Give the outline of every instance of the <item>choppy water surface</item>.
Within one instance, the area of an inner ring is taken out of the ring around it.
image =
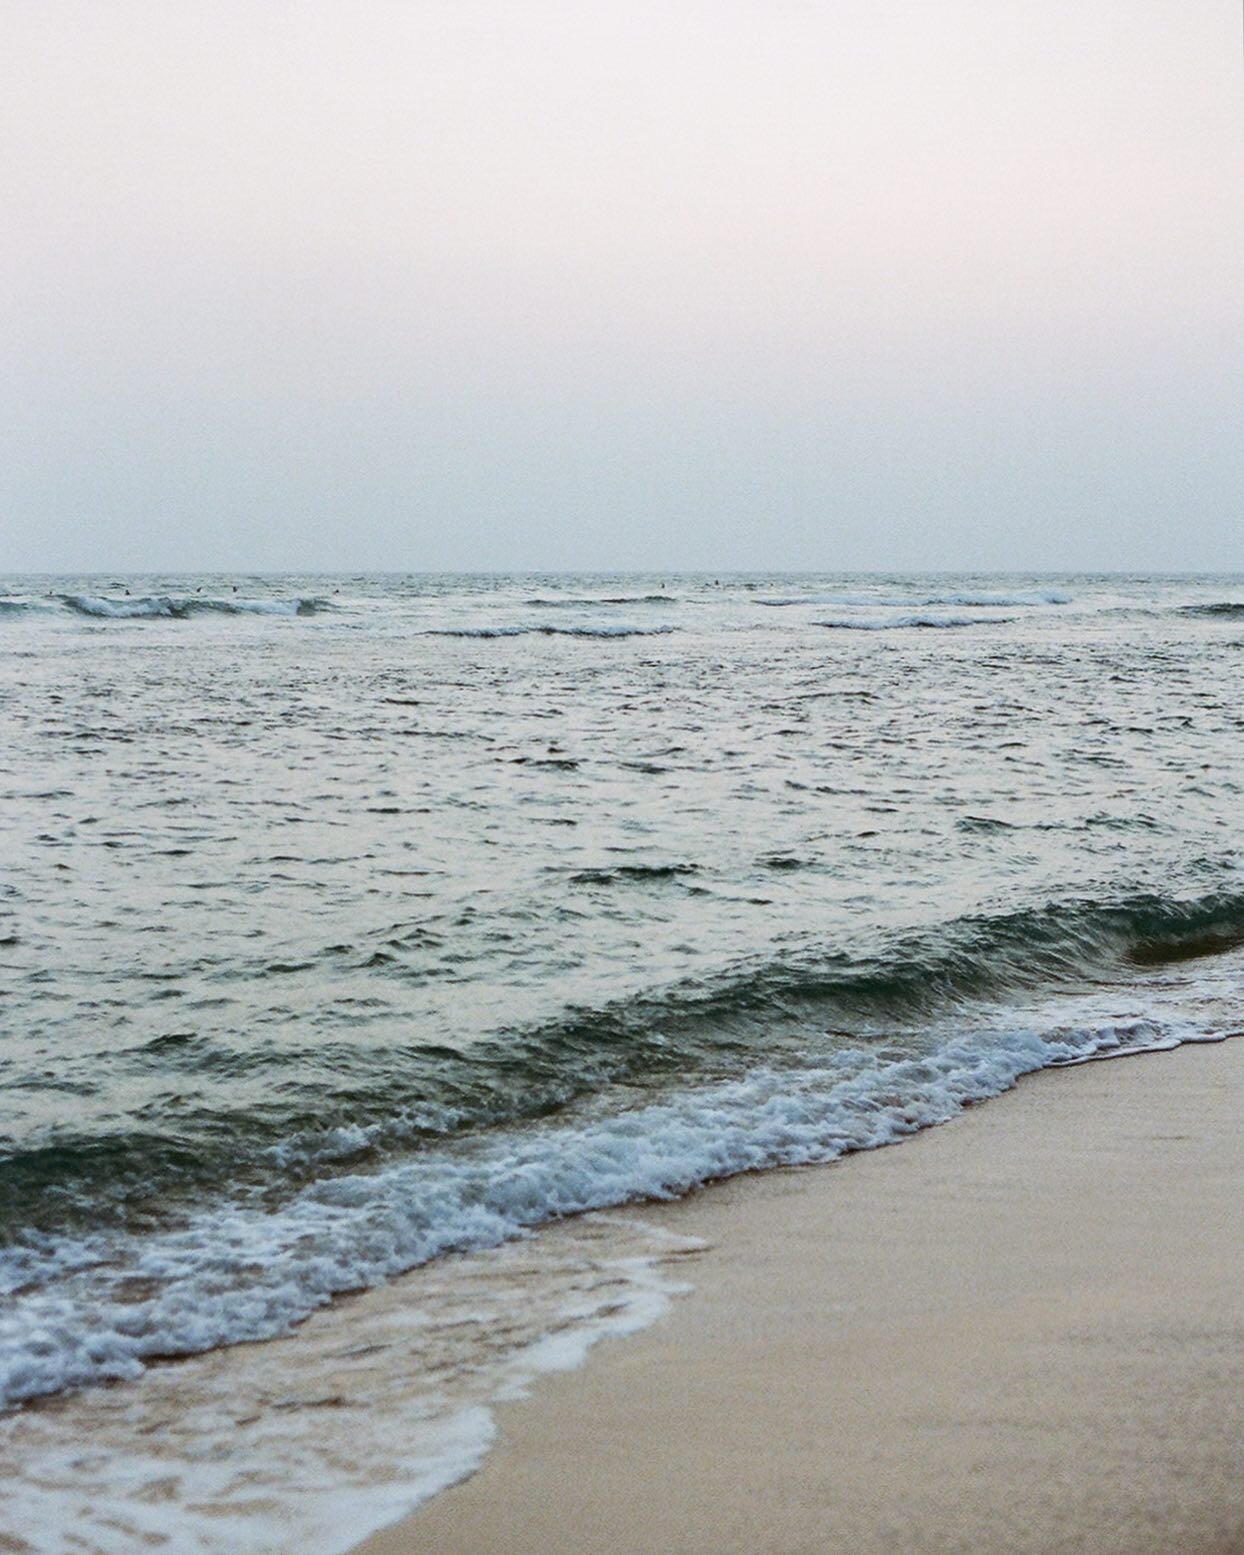
[[[833,1157],[940,1120],[1044,1064],[1233,1033],[1238,1015],[1244,904],[1240,846],[1244,578],[517,577],[0,579],[0,1237],[0,1393],[12,1442],[52,1451],[67,1405],[29,1407],[68,1388],[141,1377],[155,1360],[283,1334],[337,1294],[376,1286],[449,1250],[484,1249],[570,1212],[674,1193],[729,1172]],[[114,1547],[49,1491],[30,1548]],[[266,1549],[254,1526],[222,1515],[182,1548]],[[168,1369],[109,1395],[123,1414]],[[339,1547],[308,1522],[300,1550]],[[449,1389],[444,1420],[466,1419]]]

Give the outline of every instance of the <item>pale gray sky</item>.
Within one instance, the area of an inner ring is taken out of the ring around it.
[[[1244,78],[1239,0],[452,0],[5,0],[0,10],[0,569],[635,567],[1244,567]]]

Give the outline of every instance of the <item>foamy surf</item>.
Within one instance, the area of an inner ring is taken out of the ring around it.
[[[222,1351],[148,1372],[141,1387],[91,1391],[0,1419],[0,1526],[22,1532],[22,1549],[40,1555],[128,1555],[149,1545],[209,1555],[251,1555],[261,1550],[340,1555],[366,1535],[401,1518],[478,1467],[495,1439],[494,1405],[521,1396],[540,1376],[577,1367],[598,1342],[638,1331],[658,1318],[685,1286],[678,1267],[700,1245],[626,1217],[586,1218],[550,1230],[540,1238],[429,1268],[319,1314],[282,1343]]]
[[[0,1254],[0,1287],[9,1297],[0,1325],[0,1403],[9,1406],[70,1388],[139,1377],[150,1362],[282,1335],[338,1295],[381,1283],[447,1253],[496,1246],[552,1220],[612,1206],[679,1196],[709,1181],[772,1167],[829,1163],[848,1153],[882,1146],[956,1116],[964,1106],[999,1095],[1023,1075],[1043,1068],[1221,1038],[1232,1030],[1214,1000],[1167,976],[1148,993],[1148,1012],[1102,1020],[1090,1001],[1067,996],[1036,1009],[1032,1025],[963,1031],[954,1024],[901,1052],[843,1044],[820,1059],[781,1069],[758,1066],[738,1077],[609,1115],[503,1130],[373,1171],[324,1177],[273,1212],[242,1201],[193,1215],[184,1228],[142,1235],[112,1233],[32,1237]],[[1196,1009],[1177,1011],[1191,997]]]
[[[1238,631],[1228,630],[1240,580],[542,577],[147,577],[3,579],[6,868],[0,886],[7,1145],[0,1194],[7,1415],[72,1448],[152,1397],[175,1422],[174,1379],[221,1367],[244,1388],[247,1365],[273,1380],[245,1412],[198,1410],[177,1442],[190,1465],[239,1439],[234,1481],[102,1466],[92,1492],[133,1548],[182,1511],[256,1549],[274,1538],[241,1502],[248,1473],[303,1549],[335,1536],[306,1510],[336,1477],[354,1494],[348,1455],[281,1460],[285,1443],[352,1416],[351,1387],[325,1388],[291,1359],[400,1283],[440,1280],[476,1260],[536,1254],[600,1207],[681,1193],[715,1177],[899,1142],[1032,1070],[1221,1039],[1237,1030],[1243,928],[1232,769]],[[447,1480],[483,1449],[491,1400],[445,1395],[426,1438],[402,1415],[406,1463],[372,1445],[397,1498]],[[21,1523],[95,1515],[70,1482],[90,1466],[80,1449],[41,1507],[23,1505]],[[545,1308],[525,1347],[554,1359],[577,1322]],[[491,1356],[510,1330],[508,1309],[483,1303],[470,1342]],[[908,630],[911,616],[963,621],[963,630]]]
[[[598,1341],[637,1332],[657,1320],[686,1285],[679,1268],[700,1246],[627,1214],[571,1215],[529,1236],[428,1266],[322,1310],[277,1343],[221,1349],[144,1372],[141,1386],[87,1390],[0,1417],[0,1516],[33,1555],[125,1555],[150,1543],[210,1555],[250,1555],[260,1549],[341,1555],[369,1533],[396,1521],[479,1468],[495,1439],[494,1407],[524,1394],[541,1375],[580,1366]],[[707,1179],[774,1165],[813,1164],[900,1140],[1001,1092],[1035,1069],[1169,1050],[1185,1041],[1224,1041],[1228,1030],[1165,1025],[1155,1012],[1091,1029],[1066,1026],[961,1039],[935,1055],[856,1067],[853,1054],[841,1053],[837,1120],[814,1100],[825,1076],[812,1070],[795,1087],[758,1074],[738,1087],[720,1087],[697,1122],[670,1109],[650,1151],[656,1157],[672,1143],[682,1164],[648,1180],[644,1197],[667,1197]],[[605,1153],[614,1166],[651,1131],[656,1109],[645,1109]],[[718,1136],[714,1156],[704,1151],[704,1123]]]

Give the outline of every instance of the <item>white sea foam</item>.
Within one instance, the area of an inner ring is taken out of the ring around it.
[[[993,1031],[953,1038],[917,1056],[888,1060],[855,1048],[796,1071],[757,1068],[743,1077],[670,1097],[620,1115],[481,1137],[472,1148],[431,1152],[375,1172],[344,1174],[317,1183],[274,1212],[239,1203],[199,1213],[185,1229],[119,1240],[96,1236],[50,1238],[0,1253],[0,1285],[12,1293],[0,1325],[0,1401],[11,1403],[91,1382],[137,1378],[150,1360],[280,1334],[340,1293],[375,1284],[451,1250],[494,1246],[550,1219],[621,1203],[674,1197],[712,1179],[774,1166],[831,1161],[848,1152],[883,1145],[954,1116],[965,1104],[998,1094],[1030,1070],[1092,1057],[1172,1045],[1198,1033],[1190,1023],[1137,1020],[1078,1029]]]
[[[636,1331],[655,1320],[684,1285],[666,1267],[701,1245],[626,1216],[577,1220],[539,1239],[439,1265],[314,1318],[284,1345],[218,1353],[147,1373],[142,1388],[91,1390],[49,1411],[25,1411],[0,1421],[0,1525],[41,1555],[123,1555],[148,1545],[215,1555],[251,1555],[260,1550],[300,1555],[336,1555],[474,1471],[495,1439],[494,1404],[524,1395],[539,1375],[577,1367],[599,1340]]]
[[[496,1433],[491,1411],[478,1405],[436,1422],[435,1433],[418,1432],[418,1422],[398,1418],[388,1424],[411,1429],[412,1442],[400,1477],[380,1486],[352,1487],[338,1479],[315,1483],[315,1443],[306,1442],[295,1467],[284,1454],[288,1478],[261,1498],[246,1481],[271,1476],[248,1474],[224,1439],[213,1452],[201,1450],[171,1462],[167,1451],[142,1451],[136,1442],[120,1450],[108,1443],[69,1441],[34,1445],[21,1440],[12,1454],[28,1471],[0,1489],[0,1504],[7,1527],[24,1540],[17,1548],[43,1555],[89,1550],[90,1555],[127,1555],[146,1547],[204,1555],[256,1555],[257,1551],[334,1555],[352,1548],[361,1538],[407,1515],[431,1496],[465,1478],[480,1465]]]

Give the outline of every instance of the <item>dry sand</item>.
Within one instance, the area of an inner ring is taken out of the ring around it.
[[[1244,1550],[1244,1040],[1033,1076],[1011,1094],[902,1145],[822,1168],[735,1180],[650,1215],[712,1244],[688,1270],[696,1290],[644,1335],[603,1345],[580,1371],[540,1382],[530,1398],[499,1410],[500,1444],[475,1476],[361,1547],[369,1555],[861,1555],[930,1551],[1218,1555]]]

